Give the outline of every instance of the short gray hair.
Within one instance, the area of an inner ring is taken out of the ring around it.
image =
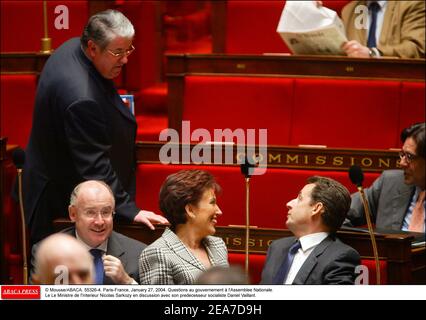
[[[115,198],[111,188],[110,187],[110,186],[103,181],[99,180],[87,180],[89,181],[85,181],[78,184],[73,190],[70,197],[70,206],[75,206],[77,202],[77,198],[81,187],[86,184],[89,183],[97,183],[103,186],[107,189],[111,196],[115,206]]]
[[[100,46],[103,51],[114,37],[118,36],[126,38],[133,38],[135,32],[132,24],[127,17],[118,11],[109,9],[98,13],[90,17],[88,22],[84,29],[80,40],[83,48],[87,48],[87,44],[90,39]]]

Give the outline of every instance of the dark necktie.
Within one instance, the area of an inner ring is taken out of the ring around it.
[[[103,285],[104,269],[103,261],[102,259],[103,251],[98,249],[91,249],[90,252],[94,258],[95,274],[95,284],[99,285]]]
[[[286,279],[291,266],[293,262],[295,256],[297,252],[301,247],[300,241],[296,241],[290,248],[287,255],[279,269],[273,280],[273,284],[283,284]]]
[[[371,2],[369,6],[369,10],[371,13],[371,22],[369,30],[368,38],[367,43],[367,47],[372,48],[377,46],[376,42],[376,38],[377,18],[377,14],[380,9],[380,5],[376,2],[374,1],[372,2]]]

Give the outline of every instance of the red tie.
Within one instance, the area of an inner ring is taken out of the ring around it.
[[[408,231],[419,232],[424,232],[425,214],[424,202],[425,196],[425,192],[424,190],[420,192],[414,208],[412,214],[411,220]]]

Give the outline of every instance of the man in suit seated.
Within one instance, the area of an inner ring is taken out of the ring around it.
[[[76,225],[66,229],[60,233],[68,234],[78,239],[92,255],[94,259],[95,271],[95,284],[136,284],[139,279],[138,262],[139,256],[146,245],[140,242],[113,231],[113,218],[115,206],[114,196],[109,186],[101,181],[91,180],[78,184],[74,189],[71,195],[69,209],[69,217]],[[38,245],[33,246],[33,257],[36,255]]]
[[[425,1],[362,1],[351,1],[342,9],[342,18],[349,41],[344,44],[343,48],[347,55],[351,57],[358,57],[363,58],[387,56],[406,58],[425,58]],[[318,6],[322,5],[324,1],[316,1]]]
[[[355,57],[362,57],[366,58],[371,57],[390,56],[404,58],[425,58],[425,1],[352,1],[342,9],[342,19],[344,23],[347,36],[349,40],[343,47],[348,56]],[[358,9],[360,4],[368,7],[368,17],[361,17],[363,11]],[[366,27],[360,27],[361,18],[367,20]]]
[[[295,236],[276,240],[272,242],[268,250],[265,265],[262,272],[261,284],[353,284],[355,279],[355,267],[360,264],[360,256],[354,249],[346,245],[336,238],[335,234],[341,226],[350,207],[350,195],[347,189],[337,181],[329,178],[315,176],[308,179],[306,184],[296,198],[287,203],[288,212],[286,225]]]
[[[386,170],[375,181],[371,187],[365,190],[373,220],[377,228],[382,229],[411,231],[414,232],[425,232],[425,122],[410,126],[401,132],[401,140],[403,144],[400,154],[400,165],[403,170]],[[351,225],[357,226],[366,224],[364,209],[359,192],[355,193],[352,197],[351,209],[348,213],[348,219]],[[344,223],[349,225],[348,221]]]
[[[37,284],[50,285],[57,284],[61,285],[72,284],[93,284],[94,276],[94,269],[92,257],[83,244],[75,238],[69,235],[57,233],[50,236],[41,241],[35,257],[36,264],[32,278],[32,283]]]

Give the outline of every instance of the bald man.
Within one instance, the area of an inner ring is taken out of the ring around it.
[[[54,234],[43,240],[40,244],[35,257],[35,271],[32,277],[32,283],[37,284],[50,285],[57,284],[61,285],[72,284],[93,284],[94,272],[92,258],[82,243],[70,235],[62,234]]]
[[[79,184],[74,189],[70,197],[69,216],[75,225],[60,232],[73,236],[83,244],[86,249],[93,257],[95,268],[95,284],[137,284],[139,280],[138,260],[139,256],[146,245],[140,242],[113,231],[113,221],[115,206],[114,196],[109,186],[101,181],[91,180]],[[38,249],[36,244],[33,249],[33,254]]]

